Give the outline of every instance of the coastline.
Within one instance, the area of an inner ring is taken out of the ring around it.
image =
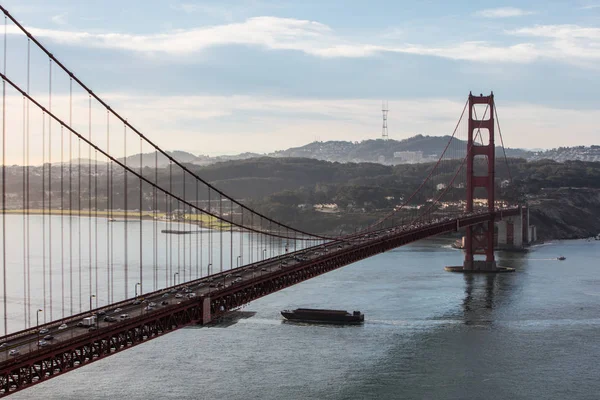
[[[201,215],[193,214],[186,215],[186,219],[172,219],[168,218],[168,213],[164,212],[109,210],[84,210],[36,209],[7,209],[4,213],[15,215],[46,215],[93,218],[103,218],[112,219],[116,222],[126,220],[155,220],[166,223],[171,222],[184,224],[185,223],[197,225],[202,228],[220,230],[230,230],[230,223],[223,222],[214,217],[202,214]]]

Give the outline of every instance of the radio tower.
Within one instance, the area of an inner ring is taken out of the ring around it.
[[[382,101],[382,110],[383,118],[382,135],[382,139],[384,140],[388,140],[388,134],[387,117],[389,109],[388,106],[388,102],[386,101]]]

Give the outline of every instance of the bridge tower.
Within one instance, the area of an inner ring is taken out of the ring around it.
[[[493,92],[488,96],[473,96],[470,92],[468,103],[469,110],[467,154],[467,183],[466,212],[474,212],[474,206],[475,192],[477,188],[484,188],[487,193],[486,206],[492,216],[495,210],[495,192],[494,180],[495,176],[494,107],[494,97]],[[494,221],[493,216],[490,220],[478,225],[467,227],[465,241],[465,257],[463,271],[497,271],[494,253]],[[477,159],[488,165],[486,174],[476,174],[475,167]],[[484,115],[477,115],[475,111],[475,105],[486,105]],[[475,141],[479,133],[484,144],[479,144]],[[486,260],[476,260],[475,255],[484,255]],[[487,131],[488,139],[485,145],[485,137]],[[485,161],[480,160],[485,157]]]

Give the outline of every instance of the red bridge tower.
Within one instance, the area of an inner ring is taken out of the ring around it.
[[[474,212],[474,205],[475,189],[484,188],[487,193],[487,209],[492,216],[490,220],[478,225],[467,227],[465,241],[465,259],[463,267],[463,271],[497,271],[494,253],[494,223],[495,199],[494,180],[495,176],[494,109],[494,96],[492,92],[489,96],[473,96],[470,92],[469,97],[468,142],[467,147],[467,183],[466,212]],[[482,161],[484,157],[487,162],[487,173],[483,175],[476,175],[475,169],[476,159]],[[475,140],[479,133],[485,143],[485,131],[488,131],[488,144],[477,144]],[[475,105],[486,105],[483,115],[476,115]],[[485,255],[485,260],[476,260],[475,255]]]

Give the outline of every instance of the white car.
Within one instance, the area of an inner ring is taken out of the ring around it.
[[[181,298],[184,296],[180,293],[179,293],[175,295],[175,298]]]
[[[13,356],[14,357],[20,354],[19,350],[17,349],[13,349],[9,351],[9,356]]]
[[[129,314],[121,314],[120,317],[122,319],[124,319],[129,318]]]
[[[114,313],[118,313],[119,312],[123,310],[120,308],[116,308],[114,311]]]
[[[63,330],[68,328],[68,325],[67,324],[63,324],[59,326],[58,329],[59,330]]]
[[[45,347],[49,344],[48,342],[44,340],[40,340],[38,343],[39,346],[41,347]]]

